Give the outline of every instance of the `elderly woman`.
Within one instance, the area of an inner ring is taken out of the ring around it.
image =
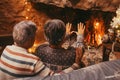
[[[6,47],[3,52],[0,59],[0,80],[12,80],[16,78],[32,76],[39,75],[40,77],[44,77],[49,75],[53,75],[51,74],[55,73],[48,68],[41,62],[39,58],[34,55],[30,54],[27,50],[29,48],[33,45],[35,38],[35,34],[37,29],[35,23],[34,23],[30,21],[22,21],[20,22],[14,26],[13,31],[13,35],[14,43],[15,44],[11,45],[6,46]],[[75,63],[73,65],[67,69],[61,72],[65,72],[66,73],[78,68],[79,61],[81,58],[81,56],[79,56],[79,50],[81,50],[81,48],[78,48],[76,52],[77,55]]]
[[[36,50],[35,54],[39,57],[41,58],[41,59],[48,67],[56,72],[58,72],[69,67],[75,62],[75,60],[76,54],[75,56],[76,49],[72,47],[68,48],[69,49],[64,49],[62,46],[63,42],[64,44],[66,33],[70,33],[71,25],[72,24],[67,24],[67,30],[64,23],[64,22],[58,19],[52,19],[54,20],[50,20],[45,23],[44,27],[44,31],[45,37],[49,44],[43,44],[39,46]],[[83,46],[83,35],[85,27],[84,27],[82,23],[81,23],[79,24],[78,25],[77,40],[77,44],[75,45],[79,46]],[[81,57],[83,54],[83,50],[81,50],[80,52],[81,54],[80,53]]]

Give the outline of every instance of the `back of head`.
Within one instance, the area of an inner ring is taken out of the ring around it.
[[[44,28],[45,35],[48,41],[51,45],[58,45],[63,41],[65,34],[66,30],[64,22],[58,19],[52,19],[54,20],[50,20],[45,23]]]
[[[15,25],[13,29],[13,38],[15,43],[19,45],[23,45],[27,40],[28,42],[28,39],[35,36],[36,28],[37,30],[35,23],[31,22],[33,21],[29,21],[25,20],[27,21],[22,21]]]

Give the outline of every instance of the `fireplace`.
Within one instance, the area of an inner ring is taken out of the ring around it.
[[[85,41],[87,45],[98,46],[101,44],[101,38],[107,31],[109,27],[110,29],[110,23],[115,15],[115,9],[119,2],[113,2],[116,3],[116,6],[110,2],[111,5],[107,5],[97,4],[99,1],[91,4],[90,5],[88,1],[90,0],[75,0],[77,1],[71,0],[62,0],[63,2],[63,3],[61,2],[60,4],[56,2],[61,0],[18,0],[20,1],[14,0],[8,0],[7,2],[3,0],[1,2],[2,5],[1,6],[0,4],[1,10],[2,8],[0,18],[2,15],[2,18],[0,20],[1,23],[0,24],[1,25],[0,34],[11,34],[13,26],[20,21],[23,20],[28,19],[26,20],[31,20],[37,24],[38,30],[36,36],[36,40],[32,49],[34,48],[35,50],[36,46],[37,46],[42,43],[45,42],[43,31],[43,26],[46,21],[50,19],[54,19],[57,18],[63,20],[65,23],[69,22],[73,24],[72,29],[72,30],[76,31],[77,29],[77,23],[81,22],[85,24],[86,26],[85,35],[84,33],[85,39]],[[63,5],[64,1],[70,1],[72,5],[73,6],[69,5],[69,2],[68,2]],[[108,3],[108,1],[102,1],[104,4],[104,2]],[[54,1],[52,2],[44,2],[45,1]],[[85,5],[86,3],[89,4],[87,6]],[[19,4],[17,6],[17,8],[15,4]],[[110,6],[108,7],[106,9],[106,6]],[[43,1],[43,2],[39,2],[39,1]],[[7,7],[3,7],[3,5],[5,6]],[[96,6],[101,6],[99,7]],[[55,5],[54,3],[55,1]],[[5,45],[7,45],[6,43]],[[12,42],[13,44],[13,41]]]

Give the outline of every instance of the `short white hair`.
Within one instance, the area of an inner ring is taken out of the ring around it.
[[[34,37],[36,32],[37,28],[35,23],[31,21],[29,21],[25,20],[27,21],[22,21],[15,25],[13,29],[13,36],[14,42],[16,42],[18,44],[23,45],[30,37]]]

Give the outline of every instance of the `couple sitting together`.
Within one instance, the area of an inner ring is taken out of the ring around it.
[[[84,46],[83,42],[84,38],[83,36],[85,28],[85,26],[81,23],[78,24],[78,31],[74,33],[78,34],[77,35],[77,41],[75,42],[76,46],[77,47],[70,47],[67,49],[62,48],[62,44],[66,41],[66,37],[68,37],[74,32],[70,32],[71,28],[71,24],[68,23],[65,27],[65,25],[63,21],[57,19],[53,19],[46,22],[44,26],[44,31],[45,37],[49,44],[43,44],[38,47],[35,52],[35,55],[28,52],[28,49],[33,46],[35,40],[35,36],[37,28],[35,23],[31,21],[22,21],[15,25],[13,29],[13,37],[14,43],[15,44],[6,46],[6,47],[3,52],[0,59],[0,80],[12,80],[17,78],[26,77],[31,77],[37,75],[41,76],[39,77],[44,77],[52,75],[57,75],[70,72],[74,70],[79,69],[81,66],[81,60],[84,53]]]

